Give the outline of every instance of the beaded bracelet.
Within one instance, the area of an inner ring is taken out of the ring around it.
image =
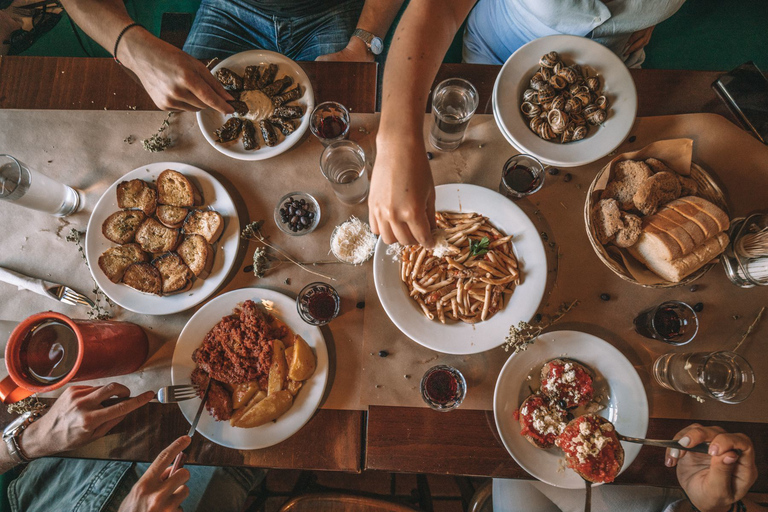
[[[143,28],[143,26],[136,22],[133,22],[122,29],[122,30],[117,37],[114,47],[113,53],[113,57],[116,62],[121,65],[122,64],[117,57],[117,52],[119,44],[125,33],[130,29],[134,27],[138,26]]]

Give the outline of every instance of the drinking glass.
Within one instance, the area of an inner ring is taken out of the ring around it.
[[[321,142],[325,147],[335,141],[347,139],[350,125],[350,118],[348,110],[344,106],[337,102],[329,101],[317,105],[310,116],[310,130]]]
[[[520,154],[510,158],[504,165],[499,186],[499,192],[510,198],[519,199],[537,192],[543,186],[545,175],[544,168],[541,162],[534,157],[526,154]]]
[[[633,320],[636,332],[647,338],[654,339],[676,346],[687,344],[694,339],[698,329],[698,319],[696,313],[688,304],[678,301],[667,301],[642,312]]]
[[[302,319],[307,323],[312,325],[319,326],[325,325],[338,316],[340,310],[341,300],[337,292],[331,285],[321,282],[315,282],[309,284],[302,289],[297,297],[297,310]]]
[[[653,373],[656,380],[662,387],[691,395],[712,398],[725,403],[741,403],[751,394],[755,384],[755,376],[751,365],[740,355],[727,351],[718,352],[680,353],[669,353],[658,358],[653,365]]]
[[[460,371],[453,367],[445,365],[439,365],[431,368],[425,373],[421,381],[420,388],[422,397],[425,403],[431,408],[438,411],[445,412],[458,408],[463,401],[466,394],[466,382],[464,377]]]
[[[456,78],[443,80],[435,89],[432,96],[432,109],[434,120],[430,133],[430,142],[437,149],[443,151],[452,151],[458,148],[464,137],[467,127],[479,104],[479,96],[475,87],[467,80]]]
[[[344,204],[351,205],[360,203],[366,199],[369,189],[369,180],[365,154],[362,148],[354,142],[346,140],[332,142],[326,147],[321,155],[320,166],[322,173],[330,183],[338,199]]]
[[[5,154],[0,154],[0,199],[9,201],[21,206],[49,213],[61,217],[77,212],[84,204],[82,192],[37,172],[12,156]]]

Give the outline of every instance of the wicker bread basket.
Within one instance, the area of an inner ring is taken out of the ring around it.
[[[607,167],[598,172],[587,193],[587,199],[585,203],[584,216],[587,234],[594,251],[603,263],[618,276],[628,282],[650,288],[669,288],[689,284],[702,276],[717,263],[717,258],[676,283],[667,281],[651,284],[640,283],[635,279],[619,256],[610,254],[606,247],[598,241],[592,220],[591,211],[595,203],[595,187],[601,176],[607,169]],[[710,175],[696,163],[691,163],[690,176],[698,185],[698,191],[697,195],[711,202],[728,214],[728,208],[723,191]],[[619,249],[609,245],[614,251]]]

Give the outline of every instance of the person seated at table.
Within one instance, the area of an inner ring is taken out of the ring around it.
[[[126,398],[130,396],[129,388],[113,383],[102,387],[74,386],[68,387],[47,412],[18,436],[18,445],[26,458],[33,459],[7,489],[12,512],[43,512],[73,510],[91,511],[116,510],[123,512],[160,512],[181,510],[182,503],[185,512],[200,511],[240,512],[250,491],[263,479],[265,472],[259,469],[194,466],[182,468],[170,476],[170,466],[176,456],[190,444],[191,439],[186,435],[177,439],[160,453],[151,465],[131,462],[56,458],[52,455],[81,447],[104,436],[130,413],[153,399],[154,393],[150,391],[105,408],[101,403],[112,397]],[[0,475],[18,464],[9,452],[6,443],[0,443]]]
[[[676,467],[677,477],[682,490],[639,486],[603,485],[592,489],[592,512],[744,512],[768,511],[745,497],[757,478],[754,447],[751,440],[743,434],[731,434],[718,427],[704,427],[695,423],[679,432],[674,438],[685,446],[693,447],[706,441],[710,441],[710,455],[667,449],[665,463],[667,467]],[[544,483],[519,480],[493,479],[493,512],[558,512],[583,510],[585,491],[557,488]]]
[[[223,113],[233,113],[232,107],[226,102],[233,99],[198,59],[224,58],[236,53],[254,49],[265,49],[281,53],[295,60],[360,61],[373,61],[375,56],[371,48],[372,38],[384,38],[404,0],[346,0],[342,2],[327,0],[202,0],[183,51],[159,39],[138,25],[121,32],[133,23],[122,0],[62,0],[62,4],[69,15],[87,34],[108,51],[124,66],[134,73],[160,110],[195,111],[211,107]]]
[[[469,17],[464,37],[463,60],[469,63],[501,64],[520,46],[537,38],[557,34],[567,34],[587,37],[603,44],[620,56],[627,66],[638,67],[644,60],[644,48],[650,39],[654,26],[676,12],[685,0],[596,0],[573,2],[561,0],[455,0],[451,2],[421,0],[409,4],[399,23],[388,56],[383,79],[382,112],[377,141],[377,158],[374,165],[368,202],[372,229],[387,243],[434,245],[430,233],[434,225],[434,187],[423,138],[424,113],[431,86],[450,44],[465,18]]]

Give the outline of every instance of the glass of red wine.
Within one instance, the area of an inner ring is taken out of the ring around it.
[[[313,111],[310,118],[310,128],[312,132],[321,142],[326,147],[333,142],[345,139],[348,137],[350,125],[350,116],[348,110],[340,103],[329,101],[317,105]]]
[[[693,340],[698,330],[698,320],[696,312],[686,303],[679,301],[667,301],[642,312],[633,320],[636,332],[647,338],[654,339],[673,345],[684,345]]]
[[[309,324],[317,326],[325,325],[338,316],[340,309],[341,300],[337,292],[331,285],[321,282],[315,282],[309,284],[303,288],[297,297],[297,310],[302,319]]]
[[[510,158],[504,165],[499,188],[499,192],[512,199],[520,199],[536,192],[543,186],[545,174],[543,165],[539,160],[532,156],[525,154],[520,154]]]
[[[431,368],[425,373],[421,381],[420,388],[422,397],[426,404],[431,408],[438,411],[445,412],[458,408],[463,401],[466,394],[466,382],[464,377],[460,371],[453,367],[445,365],[439,365]]]

